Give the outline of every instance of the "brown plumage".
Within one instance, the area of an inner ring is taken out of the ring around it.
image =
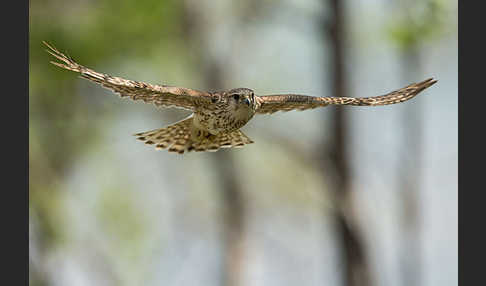
[[[395,104],[406,101],[414,97],[423,90],[437,82],[437,81],[431,78],[421,82],[411,84],[405,87],[380,96],[355,98],[345,97],[315,97],[303,95],[291,94],[272,95],[259,97],[258,100],[260,105],[256,113],[273,113],[279,111],[301,110],[312,109],[318,107],[323,107],[329,105],[342,105],[365,106],[375,106]]]
[[[205,92],[187,88],[164,85],[157,85],[120,78],[97,72],[79,64],[70,57],[65,55],[49,44],[43,42],[48,48],[47,52],[57,58],[60,62],[51,61],[52,64],[65,69],[80,73],[81,77],[97,83],[117,93],[122,97],[127,97],[133,100],[140,100],[163,107],[176,107],[190,110],[194,113],[186,119],[164,128],[135,134],[137,138],[158,149],[166,149],[170,152],[182,153],[192,151],[216,151],[220,148],[231,147],[241,147],[254,142],[239,130],[256,114],[269,114],[279,111],[304,110],[333,105],[374,106],[394,104],[409,100],[425,89],[438,82],[432,78],[421,82],[412,84],[381,96],[356,98],[344,97],[316,97],[294,94],[285,94],[262,96],[256,96],[252,90],[247,88],[239,88],[215,92]]]
[[[240,130],[236,130],[231,132],[219,133],[218,135],[206,134],[206,138],[197,141],[191,140],[193,120],[192,116],[179,122],[164,128],[149,131],[135,134],[138,139],[149,145],[154,145],[156,149],[168,149],[169,152],[176,152],[181,154],[187,151],[217,151],[219,148],[242,147],[247,144],[254,143]]]

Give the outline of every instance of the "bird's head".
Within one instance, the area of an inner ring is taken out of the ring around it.
[[[246,88],[235,88],[237,89],[232,89],[226,92],[225,94],[228,99],[228,103],[235,106],[235,107],[239,107],[243,106],[251,108],[255,105],[255,98],[254,91],[250,89]]]

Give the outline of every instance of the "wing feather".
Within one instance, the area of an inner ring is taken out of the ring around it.
[[[421,82],[411,84],[405,87],[380,96],[355,98],[347,97],[317,97],[294,94],[286,94],[262,96],[257,97],[258,106],[257,107],[256,112],[262,114],[268,113],[269,114],[279,111],[302,110],[310,109],[332,105],[374,106],[394,104],[406,101],[412,98],[425,89],[437,82],[437,81],[431,78]]]
[[[97,72],[81,65],[74,61],[71,57],[67,56],[59,51],[54,47],[45,42],[42,42],[49,48],[45,50],[63,63],[51,61],[52,64],[65,69],[80,73],[81,77],[97,83],[117,93],[122,97],[128,97],[134,100],[142,100],[147,103],[151,103],[157,106],[168,107],[176,107],[194,111],[198,105],[211,104],[211,94],[206,92],[186,88],[163,85],[157,85],[125,79]]]

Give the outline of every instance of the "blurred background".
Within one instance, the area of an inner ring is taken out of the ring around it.
[[[458,285],[457,222],[457,95],[457,1],[448,0],[287,0],[281,1],[161,0],[30,0],[29,107],[29,285],[446,285]],[[44,51],[42,39],[67,52],[80,63],[98,71],[135,80],[207,90],[248,87],[260,94],[296,93],[320,96],[377,96],[433,76],[439,82],[407,103],[381,107],[334,107],[257,116],[242,129],[256,143],[243,148],[207,153],[171,154],[140,143],[131,134],[167,126],[187,116],[189,112],[177,109],[165,109],[124,99],[72,73],[48,64],[53,58]]]

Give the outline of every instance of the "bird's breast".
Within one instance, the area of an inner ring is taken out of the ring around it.
[[[212,110],[199,110],[195,112],[194,117],[194,124],[197,128],[208,131],[212,134],[216,135],[222,132],[228,132],[232,131],[237,130],[242,127],[253,117],[254,113],[252,110],[240,108],[241,109],[233,109],[220,108]]]

